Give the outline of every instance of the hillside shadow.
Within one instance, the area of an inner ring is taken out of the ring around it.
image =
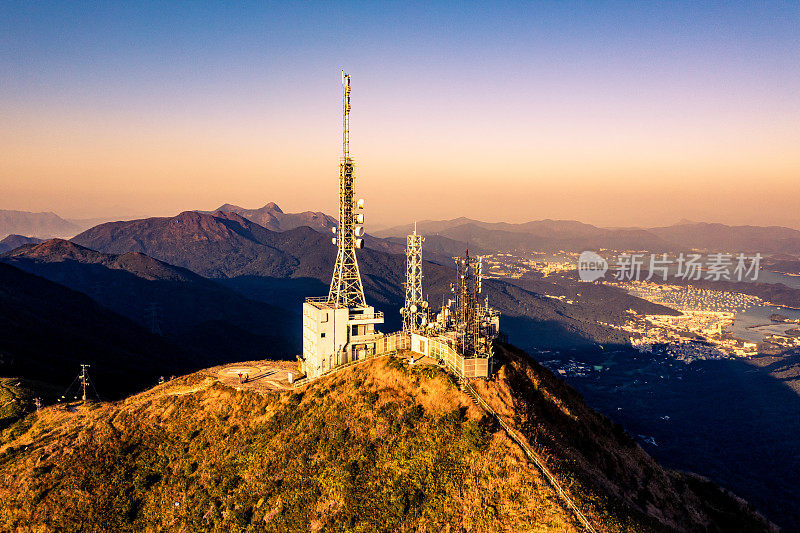
[[[231,278],[224,278],[214,279],[218,283],[233,290],[250,299],[268,303],[286,309],[295,309],[299,311],[306,298],[310,296],[327,296],[329,289],[329,285],[315,278],[306,277],[288,278],[248,275],[244,275]]]
[[[560,360],[575,360],[590,365],[603,365],[603,370],[568,376],[567,381],[581,393],[589,404],[625,427],[647,451],[667,467],[701,474],[746,499],[769,518],[788,530],[800,530],[800,489],[795,482],[800,476],[800,397],[782,380],[769,374],[795,361],[760,368],[744,360],[732,359],[700,360],[687,364],[668,356],[641,353],[627,345],[614,345],[578,347],[561,351]],[[558,353],[549,352],[547,358],[557,358]]]

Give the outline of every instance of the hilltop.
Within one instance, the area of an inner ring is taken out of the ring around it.
[[[73,531],[212,530],[329,531],[580,531],[549,485],[513,440],[436,365],[410,365],[399,357],[383,357],[344,369],[290,392],[258,392],[221,383],[215,368],[171,381],[120,402],[67,410],[50,407],[29,416],[0,433],[0,529],[23,531],[62,529]],[[665,471],[620,428],[586,406],[580,395],[522,353],[502,345],[500,370],[495,381],[473,383],[480,393],[546,463],[599,531],[775,531],[773,527],[738,499],[697,476]]]
[[[42,242],[42,239],[31,237],[26,237],[21,235],[11,234],[0,240],[0,253],[6,252],[27,244],[34,244]]]

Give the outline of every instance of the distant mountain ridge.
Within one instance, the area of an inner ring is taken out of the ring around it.
[[[235,213],[272,231],[286,231],[303,226],[307,226],[317,230],[329,230],[337,225],[337,219],[322,212],[308,211],[297,213],[284,213],[276,203],[271,202],[260,208],[256,209],[249,209],[231,204],[224,204],[215,210],[207,213],[224,212]]]
[[[443,263],[457,250],[469,248],[478,253],[525,251],[580,251],[594,249],[663,251],[717,251],[780,254],[793,258],[800,255],[800,231],[788,227],[774,226],[730,225],[683,220],[673,225],[647,228],[637,227],[599,227],[573,220],[536,220],[523,223],[486,222],[464,217],[448,220],[424,220],[417,223],[418,231],[429,238],[426,248],[436,262]],[[195,211],[202,214],[231,213],[271,231],[284,232],[306,226],[325,234],[337,225],[337,219],[323,212],[309,211],[287,214],[273,201],[260,208],[250,209],[227,203],[212,211]],[[69,238],[91,227],[96,220],[66,220],[53,213],[32,213],[20,211],[0,210],[0,238],[12,234],[43,239],[56,237]],[[366,246],[391,253],[402,253],[405,238],[412,230],[412,223],[372,232],[366,236]],[[0,246],[0,253],[12,248]]]
[[[75,236],[71,241],[88,248],[106,253],[121,254],[133,251],[140,252],[170,264],[186,268],[206,277],[226,278],[244,275],[263,275],[277,277],[296,277],[319,274],[307,271],[306,266],[315,271],[316,258],[326,257],[329,264],[335,259],[334,246],[328,237],[305,226],[282,232],[271,231],[232,212],[218,212],[207,214],[194,211],[186,211],[174,217],[160,217],[102,224]]]
[[[220,212],[212,214],[186,212],[174,217],[103,224],[74,237],[73,242],[104,253],[120,254],[135,251],[214,279],[248,297],[290,309],[298,309],[304,297],[326,294],[337,252],[328,235],[303,227],[283,232],[273,232],[236,214]],[[487,280],[484,285],[492,305],[504,313],[506,330],[519,335],[519,343],[527,349],[536,337],[540,345],[550,345],[598,342],[625,342],[624,335],[598,325],[597,318],[614,323],[625,319],[625,311],[630,308],[652,313],[668,313],[667,309],[632,297],[610,287],[579,287],[576,281],[564,280],[564,287],[554,287],[552,281],[522,280],[513,283],[500,280]],[[402,306],[405,276],[405,256],[366,248],[357,255],[367,296],[370,302],[386,313],[386,332],[399,328],[398,308]],[[425,292],[436,306],[449,297],[454,270],[450,265],[443,266],[427,262],[425,266]],[[573,305],[542,296],[559,290],[578,303]]]
[[[706,251],[780,253],[800,256],[800,231],[790,228],[775,226],[730,226],[722,224],[684,222],[670,226],[651,228],[604,228],[569,220],[539,220],[519,224],[503,223],[489,223],[460,217],[452,220],[434,221],[428,220],[417,223],[418,231],[424,235],[436,235],[464,242],[471,246],[496,251],[555,251],[562,250],[575,252],[598,249],[664,251],[700,250]],[[376,236],[400,238],[410,232],[412,225],[402,225],[376,232]]]
[[[103,222],[109,221],[111,217],[80,219],[66,219],[52,212],[31,212],[0,209],[0,238],[13,235],[22,236],[44,240],[52,238],[67,238]]]
[[[31,212],[8,210],[0,210],[0,238],[13,234],[31,237],[45,238],[58,237],[71,237],[84,229],[72,222],[64,219],[52,212],[41,212],[35,213]]]
[[[42,242],[42,239],[13,234],[7,236],[0,241],[0,253],[4,253],[6,252],[27,244],[34,244]]]

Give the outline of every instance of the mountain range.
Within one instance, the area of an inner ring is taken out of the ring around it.
[[[0,254],[17,248],[27,244],[35,244],[43,241],[42,239],[31,237],[24,237],[26,236],[11,234],[0,240]]]
[[[24,380],[46,378],[64,386],[76,374],[80,353],[61,360],[57,356],[64,340],[91,354],[104,352],[103,348],[80,348],[87,345],[107,346],[109,339],[100,335],[107,330],[123,349],[149,362],[130,371],[129,356],[95,357],[92,368],[107,373],[98,379],[99,389],[114,383],[116,394],[124,394],[167,373],[178,373],[222,362],[265,357],[290,357],[299,352],[299,309],[304,297],[326,295],[335,257],[329,231],[322,233],[305,226],[274,232],[236,213],[188,211],[179,215],[101,224],[76,236],[72,241],[55,240],[26,244],[2,255],[0,262],[32,283],[48,284],[64,291],[35,301],[31,292],[19,294],[22,299],[32,298],[27,313],[34,317],[28,329],[9,329],[0,350],[18,362],[24,353],[46,354],[46,365],[6,368],[5,375],[21,376]],[[627,334],[606,324],[623,325],[632,311],[650,314],[667,314],[676,312],[633,297],[611,286],[581,283],[567,276],[528,275],[520,279],[486,279],[483,296],[502,313],[501,326],[513,343],[539,354],[552,350],[579,361],[591,350],[596,364],[630,357]],[[377,243],[390,243],[361,250],[358,257],[368,301],[387,315],[382,331],[398,330],[404,291],[405,256],[391,250],[402,250],[403,238],[374,238]],[[433,309],[452,296],[449,288],[455,275],[451,260],[424,262],[424,289]],[[730,484],[750,498],[763,494],[758,505],[785,524],[800,523],[763,503],[770,493],[761,485],[763,478],[745,471]],[[80,324],[74,328],[83,338],[82,344],[69,336],[70,318],[59,315],[43,324],[39,320],[59,311],[48,307],[63,300],[72,314],[87,317],[101,326],[96,330]],[[114,333],[129,327],[162,346],[149,352],[129,347],[134,341],[131,333]],[[431,260],[428,244],[436,239],[456,253],[470,244],[448,236],[427,236],[424,257]],[[700,434],[690,411],[676,434],[686,439]],[[631,377],[621,376],[618,383],[597,382],[615,398],[614,387],[624,387]],[[741,427],[728,428],[731,441],[747,431],[748,412]],[[155,303],[161,335],[153,335],[152,312],[148,310]],[[697,440],[698,447],[718,445],[712,433]],[[776,452],[788,457],[793,453],[789,443],[775,444]],[[595,232],[580,225],[567,224],[569,234]],[[0,308],[5,318],[8,309],[25,308],[22,303],[7,299],[7,307]],[[683,468],[705,472],[703,464],[689,460]],[[99,314],[111,316],[115,325],[104,326]],[[671,390],[666,373],[662,392]],[[57,372],[49,372],[59,360],[63,363]],[[772,438],[771,429],[762,427],[767,438]],[[73,302],[76,297],[94,308]],[[607,414],[618,407],[611,401]],[[12,325],[25,320],[15,316]],[[502,229],[506,234],[527,235]],[[127,385],[121,376],[132,376]],[[557,231],[561,223],[546,231]]]
[[[299,213],[284,213],[276,203],[271,202],[260,208],[256,209],[248,209],[231,204],[224,204],[215,210],[207,213],[222,212],[235,213],[271,231],[285,231],[304,226],[323,232],[329,231],[338,225],[336,219],[322,212],[307,211]]]
[[[216,212],[212,214],[185,212],[176,217],[147,219],[103,224],[76,236],[72,242],[91,249],[113,254],[139,252],[164,262],[189,269],[238,291],[246,297],[295,310],[299,309],[304,297],[326,294],[336,255],[335,248],[328,236],[305,227],[275,233],[234,213]],[[612,324],[624,321],[628,308],[646,312],[672,312],[667,309],[630,296],[618,289],[601,285],[587,287],[567,278],[559,278],[558,283],[531,279],[514,281],[487,280],[484,286],[493,306],[505,314],[510,334],[518,334],[517,341],[524,347],[531,347],[534,341],[548,346],[585,344],[595,342],[625,342],[625,337],[615,330],[598,326],[598,319]],[[405,256],[366,248],[358,255],[364,286],[370,301],[386,314],[387,329],[398,329],[404,294]],[[425,290],[434,306],[449,297],[454,270],[449,266],[425,262]],[[541,295],[550,293],[574,300],[571,304]]]
[[[472,248],[498,252],[566,251],[579,252],[585,250],[643,250],[661,252],[690,250],[740,252],[760,252],[766,254],[788,254],[794,256],[800,255],[800,231],[786,227],[732,226],[719,224],[684,222],[670,226],[650,228],[601,228],[575,221],[563,220],[542,220],[518,224],[502,223],[487,223],[462,217],[443,221],[423,221],[417,223],[418,231],[427,236],[440,236],[468,244]],[[411,225],[403,225],[375,232],[377,236],[399,238],[411,232]]]
[[[419,232],[427,237],[426,251],[434,262],[443,264],[468,246],[474,253],[550,251],[562,250],[575,252],[600,249],[662,251],[692,251],[759,252],[793,259],[800,255],[800,230],[777,226],[732,225],[685,221],[669,226],[645,228],[631,227],[605,228],[570,220],[540,220],[523,223],[485,222],[464,217],[449,220],[426,220],[416,223]],[[196,211],[202,214],[233,213],[270,231],[283,232],[303,227],[309,227],[325,234],[338,224],[335,218],[322,212],[312,211],[286,213],[273,201],[260,208],[250,209],[231,204],[224,204],[214,211]],[[34,213],[18,211],[0,210],[0,238],[12,234],[43,239],[55,237],[71,237],[96,225],[102,219],[66,220],[53,213]],[[369,247],[393,253],[402,253],[406,235],[412,231],[412,224],[407,224],[377,231],[367,235],[365,244]]]

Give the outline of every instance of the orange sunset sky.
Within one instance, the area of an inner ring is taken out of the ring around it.
[[[418,6],[345,4],[239,7],[189,4],[81,7],[36,2],[7,5],[0,15],[0,117],[0,209],[51,211],[70,218],[170,215],[186,209],[212,209],[227,202],[253,208],[274,200],[286,211],[313,210],[336,211],[341,119],[340,68],[352,75],[351,152],[356,161],[357,193],[367,199],[368,227],[464,216],[485,220],[518,222],[546,218],[574,219],[603,226],[664,225],[683,220],[800,227],[800,9],[797,4],[716,7],[677,3],[646,7],[639,4],[443,4]]]

